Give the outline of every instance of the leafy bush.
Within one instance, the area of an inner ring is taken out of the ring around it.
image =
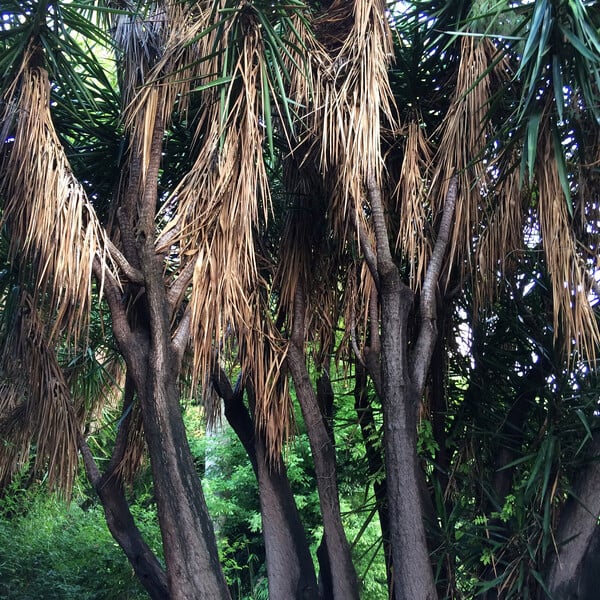
[[[0,597],[17,600],[71,600],[134,600],[147,598],[124,555],[108,531],[101,508],[95,505],[84,511],[75,501],[68,505],[39,486],[18,494],[15,490],[0,501]],[[158,534],[149,521],[150,513],[138,513],[138,518],[146,519],[141,528],[150,536]]]

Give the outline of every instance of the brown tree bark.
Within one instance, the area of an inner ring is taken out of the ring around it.
[[[269,592],[269,597],[273,600],[312,600],[318,597],[316,576],[305,531],[301,521],[283,462],[280,456],[274,459],[269,460],[264,439],[255,429],[253,420],[243,401],[243,388],[238,384],[233,390],[225,374],[221,371],[212,379],[225,406],[225,415],[246,450],[258,481],[263,535],[265,545]],[[251,407],[255,405],[252,389],[248,389]]]
[[[600,432],[596,431],[593,435],[588,464],[580,473],[575,483],[573,492],[567,501],[561,515],[556,536],[558,553],[552,558],[548,573],[547,587],[555,600],[588,600],[597,596],[600,582],[598,575],[598,557],[597,553],[600,548],[600,541],[598,521],[600,514]]]
[[[316,394],[311,384],[305,360],[304,349],[304,318],[305,306],[303,292],[299,287],[296,292],[293,329],[288,350],[288,363],[303,416],[309,439],[314,462],[326,543],[327,556],[332,574],[333,597],[337,600],[358,600],[358,583],[352,560],[350,549],[343,527],[341,519],[336,471],[335,449],[320,410]]]
[[[164,126],[157,117],[153,131],[144,182],[140,184],[133,168],[136,164],[135,155],[131,161],[130,182],[118,215],[123,241],[123,255],[119,261],[124,274],[133,273],[137,289],[135,306],[127,308],[127,296],[109,274],[96,272],[97,279],[104,279],[105,294],[111,313],[113,332],[127,366],[128,373],[141,406],[145,437],[150,457],[170,597],[174,600],[206,600],[229,599],[230,595],[220,566],[213,528],[188,443],[180,405],[178,384],[183,353],[189,339],[189,312],[176,321],[176,328],[172,332],[173,308],[164,278],[164,257],[155,252],[155,214],[158,196],[157,190]]]
[[[413,294],[403,281],[391,255],[380,186],[372,175],[366,183],[376,241],[375,253],[369,248],[367,262],[378,288],[381,312],[381,389],[384,425],[384,448],[392,557],[394,568],[394,597],[398,600],[433,600],[437,597],[425,533],[418,460],[416,450],[417,411],[423,392],[436,338],[436,289],[449,236],[456,197],[456,177],[451,182],[438,232],[438,236],[421,290],[420,303],[420,328],[410,356],[408,324],[413,302]],[[367,239],[362,236],[363,251]]]
[[[130,418],[129,408],[131,403],[127,401],[127,385],[124,412],[128,414],[122,421],[118,432],[114,450],[106,472],[101,474],[85,440],[81,436],[78,442],[88,478],[102,503],[108,528],[128,559],[137,577],[152,600],[166,600],[170,598],[166,575],[158,560],[143,538],[135,523],[125,496],[122,483],[115,470],[124,454],[128,425]]]

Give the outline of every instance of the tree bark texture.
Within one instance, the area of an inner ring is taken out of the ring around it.
[[[355,386],[354,393],[356,410],[363,440],[365,445],[367,462],[370,477],[374,480],[373,485],[380,525],[382,533],[384,554],[389,595],[393,595],[393,566],[390,541],[389,524],[389,514],[387,504],[387,485],[386,478],[378,479],[384,468],[384,463],[381,451],[373,443],[376,427],[372,409],[368,398],[367,389],[366,372],[360,363],[355,362]]]
[[[598,552],[600,548],[598,520],[600,513],[600,433],[595,431],[590,451],[590,461],[580,473],[575,485],[573,493],[568,499],[562,512],[556,536],[558,551],[549,569],[548,586],[554,600],[587,600],[597,597],[600,587]]]
[[[222,370],[213,380],[225,405],[225,415],[246,450],[258,481],[263,537],[265,545],[269,592],[269,597],[273,600],[312,600],[318,597],[316,576],[305,531],[301,521],[283,462],[279,456],[276,460],[269,460],[264,439],[255,429],[253,420],[243,401],[243,388],[237,385],[234,391]],[[250,405],[254,407],[253,392],[249,389]]]
[[[288,349],[288,362],[307,431],[314,463],[328,557],[333,579],[333,593],[335,600],[358,600],[358,582],[352,559],[349,545],[342,525],[337,484],[335,449],[320,410],[316,394],[311,384],[305,360],[304,349],[304,299],[302,290],[298,288],[296,295],[292,336]]]
[[[178,382],[183,352],[189,332],[189,321],[184,314],[174,335],[171,329],[172,310],[164,278],[164,258],[155,252],[155,215],[158,195],[157,190],[164,126],[157,117],[154,127],[144,185],[140,187],[135,175],[131,175],[126,196],[121,204],[120,225],[123,236],[123,259],[140,272],[143,285],[137,285],[136,303],[128,308],[116,282],[107,274],[105,288],[111,313],[113,330],[142,410],[144,431],[150,458],[170,596],[174,600],[207,600],[230,599],[230,594],[220,565],[213,528],[188,443],[179,400]],[[130,163],[136,165],[136,155]]]
[[[382,372],[385,463],[393,565],[394,569],[394,597],[398,600],[432,600],[437,597],[427,546],[417,472],[419,467],[416,450],[417,407],[420,399],[408,374],[408,365],[406,351],[408,344],[407,322],[412,302],[412,294],[400,281],[398,271],[380,272],[382,321]]]
[[[391,254],[380,185],[375,176],[371,174],[366,183],[376,244],[376,263],[377,273],[373,274],[378,286],[381,311],[381,380],[384,433],[384,449],[392,557],[394,572],[394,596],[396,600],[432,600],[437,598],[423,520],[423,499],[420,491],[419,466],[416,448],[417,409],[422,395],[437,334],[436,323],[436,288],[448,239],[456,197],[456,177],[451,180],[436,242],[421,291],[421,323],[410,361],[408,354],[409,342],[408,323],[413,301],[413,294],[400,278],[400,274]]]
[[[89,449],[82,439],[79,444],[88,478],[93,486],[101,501],[109,530],[127,557],[136,575],[152,600],[166,600],[170,599],[166,575],[158,560],[143,538],[135,523],[124,494],[123,487],[118,477],[110,471],[101,476]]]

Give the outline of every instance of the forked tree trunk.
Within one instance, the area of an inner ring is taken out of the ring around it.
[[[188,443],[179,400],[178,380],[180,369],[180,352],[171,342],[170,317],[162,272],[162,263],[155,254],[153,241],[140,247],[141,266],[144,276],[148,315],[148,337],[137,335],[136,343],[125,355],[141,404],[145,435],[150,457],[170,593],[173,600],[196,599],[216,600],[230,597],[219,561],[213,528]],[[150,231],[146,239],[153,240]]]
[[[381,383],[384,426],[384,451],[394,578],[394,596],[396,600],[433,600],[437,597],[423,519],[423,501],[421,497],[416,446],[417,413],[436,340],[436,289],[449,237],[456,199],[457,183],[456,176],[451,179],[445,202],[437,238],[421,289],[419,334],[412,346],[410,360],[408,323],[414,296],[401,279],[399,271],[392,258],[379,182],[371,174],[366,182],[376,243],[376,265],[373,259],[373,249],[367,246],[367,241],[363,235],[361,241],[369,268],[378,287],[381,311]]]
[[[164,257],[155,252],[155,213],[158,195],[157,188],[164,130],[163,124],[157,119],[153,131],[145,181],[141,190],[134,168],[136,161],[132,160],[129,187],[122,204],[119,222],[125,257],[129,262],[126,271],[137,277],[136,303],[128,313],[119,285],[106,273],[105,294],[111,311],[112,327],[141,406],[145,437],[150,458],[170,596],[174,600],[212,600],[229,599],[230,595],[219,561],[215,536],[189,446],[183,421],[178,384],[183,353],[189,339],[189,312],[184,313],[174,333],[171,329],[171,321],[174,317],[164,278]]]
[[[401,282],[396,267],[389,271],[380,268],[382,327],[382,399],[384,430],[384,449],[391,541],[394,570],[394,595],[397,600],[434,600],[437,596],[427,546],[417,472],[418,465],[416,447],[417,406],[420,400],[409,376],[407,355],[408,341],[407,323],[412,303],[412,294]]]
[[[268,460],[264,438],[255,429],[254,423],[246,406],[243,401],[243,388],[237,385],[234,391],[222,370],[213,380],[218,393],[224,401],[226,418],[236,433],[247,453],[258,481],[263,535],[265,546],[269,593],[270,600],[314,600],[318,596],[315,572],[304,528],[301,521],[283,462],[281,457]],[[251,407],[256,406],[252,386],[248,386],[248,393]]]

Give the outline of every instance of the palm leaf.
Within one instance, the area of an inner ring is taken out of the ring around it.
[[[29,51],[12,85],[5,94],[0,122],[4,122],[1,162],[0,192],[5,199],[2,221],[10,232],[10,257],[23,268],[32,263],[36,273],[37,297],[48,303],[55,314],[51,336],[55,339],[57,334],[62,331],[75,342],[87,330],[91,304],[91,282],[94,259],[108,265],[103,232],[80,184],[75,180],[56,135],[50,114],[50,86],[47,73],[43,68],[29,66],[36,53]]]

